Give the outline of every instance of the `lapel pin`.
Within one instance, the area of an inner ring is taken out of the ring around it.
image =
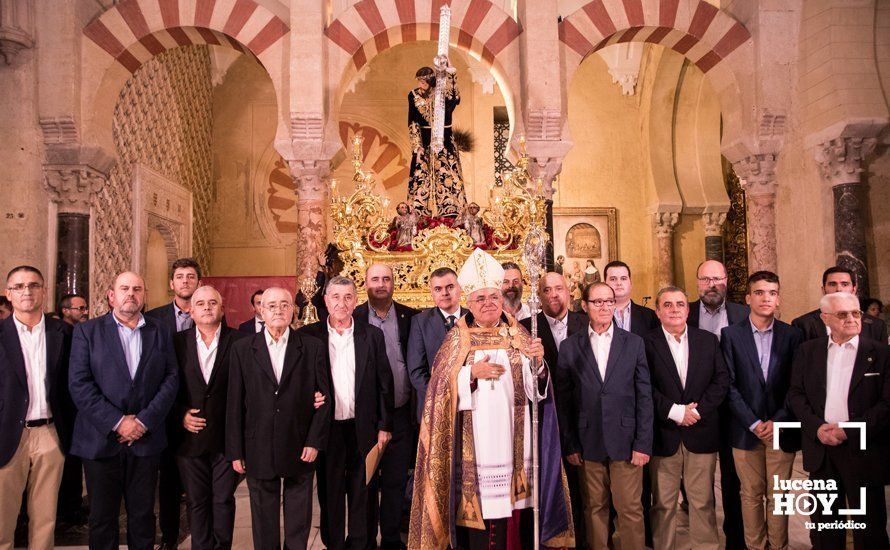
[[[867,359],[867,360],[869,363],[873,362],[873,359],[870,355]]]

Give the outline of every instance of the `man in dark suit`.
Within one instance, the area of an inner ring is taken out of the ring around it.
[[[729,401],[732,417],[729,427],[736,469],[741,483],[742,510],[746,545],[750,548],[785,548],[788,544],[788,516],[772,514],[774,478],[790,479],[795,453],[800,448],[791,441],[793,433],[789,430],[781,435],[782,449],[773,450],[773,422],[794,421],[793,414],[786,404],[794,354],[802,339],[800,331],[776,319],[775,312],[779,306],[780,286],[778,276],[770,271],[757,271],[747,279],[746,302],[752,310],[749,319],[722,329],[721,346],[730,376]]]
[[[153,547],[155,530],[154,505],[160,455],[167,446],[166,420],[178,390],[178,369],[170,332],[140,313],[145,299],[144,280],[137,273],[125,272],[117,276],[109,295],[112,313],[77,325],[73,335],[69,377],[70,393],[77,408],[71,452],[83,459],[90,502],[90,548],[118,548],[120,500],[124,498],[127,515],[127,539],[129,548],[148,549]]]
[[[415,452],[412,399],[413,389],[409,380],[405,360],[411,321],[417,310],[393,301],[394,282],[391,268],[384,264],[374,264],[367,269],[365,279],[368,301],[355,309],[354,317],[380,329],[384,335],[387,357],[392,371],[394,404],[392,420],[392,437],[380,463],[378,483],[380,491],[379,513],[371,509],[371,517],[379,518],[382,550],[397,549],[404,547],[400,534],[401,522],[405,508],[405,493],[409,470]],[[377,522],[370,522],[369,540],[377,540]],[[371,499],[370,507],[377,508],[376,499]]]
[[[560,347],[568,336],[586,330],[588,319],[583,313],[569,311],[568,307],[570,299],[569,287],[563,275],[553,272],[545,274],[540,280],[538,290],[542,310],[538,315],[538,335],[544,348],[544,358],[547,365],[555,372]],[[585,520],[582,512],[583,503],[579,468],[565,462],[565,468],[572,506],[575,511],[573,515],[576,548],[586,548]],[[526,329],[531,330],[531,318],[520,321]]]
[[[181,258],[174,261],[171,267],[171,276],[168,288],[174,292],[174,300],[170,303],[145,312],[146,317],[154,319],[164,328],[169,331],[171,336],[194,326],[194,322],[190,315],[190,302],[192,295],[200,283],[201,273],[199,264],[191,258]],[[181,506],[183,487],[176,461],[176,456],[174,446],[168,446],[161,455],[159,478],[158,505],[159,512],[158,517],[162,538],[159,550],[176,549],[179,537]],[[178,432],[182,420],[171,413],[167,427],[169,433]]]
[[[418,409],[417,414],[418,420],[422,415],[426,391],[430,376],[430,368],[447,332],[453,327],[455,322],[468,312],[460,306],[461,291],[455,272],[449,268],[439,268],[432,272],[430,278],[430,289],[434,306],[417,314],[412,320],[407,349],[407,366],[411,382],[417,393]]]
[[[853,271],[841,266],[832,266],[823,273],[822,280],[822,296],[837,292],[845,292],[857,295],[857,285]],[[793,320],[791,324],[803,332],[805,340],[816,339],[827,335],[827,325],[823,322],[820,309],[816,309]],[[861,336],[884,344],[888,343],[887,327],[884,321],[871,315],[866,314],[861,317]]]
[[[652,389],[655,412],[655,432],[653,458],[650,468],[654,500],[652,507],[653,544],[655,548],[674,548],[676,540],[678,498],[682,481],[685,488],[689,511],[689,536],[692,547],[715,550],[719,547],[713,486],[720,442],[719,408],[727,393],[729,378],[718,340],[710,333],[687,325],[689,306],[685,291],[676,287],[665,287],[656,295],[656,312],[661,323],[661,329],[650,332],[645,338],[646,355],[652,378]]]
[[[254,316],[240,324],[238,328],[239,331],[246,334],[255,334],[263,331],[264,327],[264,321],[262,320],[261,305],[261,301],[264,290],[260,289],[254,292],[251,297],[251,306],[254,313]]]
[[[44,315],[45,282],[39,270],[31,266],[17,266],[7,274],[5,295],[9,299],[13,313],[0,323],[0,494],[0,548],[12,548],[23,494],[27,488],[28,548],[53,549],[58,495],[65,459],[71,440],[70,426],[73,413],[67,386],[68,362],[71,340],[71,329],[67,324]]]
[[[747,306],[727,301],[727,274],[724,264],[715,260],[706,260],[700,264],[697,270],[697,286],[699,299],[690,303],[687,324],[692,327],[707,330],[720,339],[722,329],[746,319],[750,312]],[[723,529],[726,539],[727,550],[739,550],[745,548],[740,493],[740,482],[734,465],[732,447],[729,437],[729,426],[732,415],[727,399],[720,410],[721,440],[719,455],[719,464],[721,475],[721,497],[724,513]]]
[[[353,317],[356,301],[356,287],[351,279],[338,276],[330,279],[325,290],[325,302],[329,314],[325,320],[303,327],[302,332],[323,341],[331,384],[333,416],[329,440],[320,465],[319,494],[322,516],[326,520],[325,543],[329,549],[364,548],[372,543],[369,539],[369,522],[376,523],[369,500],[376,499],[376,480],[366,477],[366,462],[371,451],[382,454],[392,436],[393,394],[393,376],[387,356],[385,338],[381,330]],[[348,537],[346,533],[345,500],[348,496]]]
[[[190,313],[196,326],[174,335],[174,344],[179,366],[180,389],[173,410],[180,423],[171,437],[187,498],[192,549],[229,549],[232,544],[235,510],[234,492],[239,481],[238,476],[225,457],[225,427],[226,423],[229,356],[232,343],[245,335],[222,324],[222,298],[216,289],[210,286],[201,286],[192,294]]]
[[[284,502],[284,540],[286,548],[306,548],[312,517],[312,480],[318,453],[326,447],[330,423],[330,403],[315,407],[315,392],[330,395],[330,383],[325,361],[326,349],[316,340],[294,331],[289,327],[295,308],[291,294],[283,288],[271,287],[262,295],[262,313],[265,324],[264,332],[240,339],[232,345],[230,353],[226,424],[226,458],[238,474],[246,474],[250,494],[253,546],[262,550],[280,549],[280,521],[282,491]]]
[[[789,401],[797,418],[801,421],[803,465],[813,480],[834,480],[838,491],[827,491],[839,496],[828,511],[817,505],[810,518],[813,523],[843,521],[837,514],[839,508],[864,509],[865,515],[851,516],[854,522],[864,523],[865,529],[852,529],[854,549],[888,548],[884,485],[890,483],[890,397],[890,350],[885,344],[861,337],[861,313],[857,296],[846,292],[825,294],[820,302],[822,321],[831,329],[831,335],[807,341],[800,346],[793,365]],[[810,529],[811,542],[816,549],[841,549],[845,548],[846,528]],[[841,422],[863,422],[863,429],[839,427]],[[860,499],[864,487],[865,503]]]
[[[617,514],[617,531],[624,548],[644,548],[644,525],[641,501],[642,483],[642,467],[647,463],[652,452],[653,411],[649,373],[642,338],[614,326],[614,291],[604,283],[594,283],[586,289],[582,306],[588,314],[588,328],[568,337],[560,346],[556,372],[555,386],[563,453],[569,463],[582,469],[584,488],[586,535],[588,544],[595,548],[607,548],[609,544],[609,517],[610,503],[614,504]]]
[[[622,261],[612,261],[605,265],[603,272],[604,280],[614,291],[616,298],[615,321],[618,327],[642,337],[652,330],[658,327],[659,322],[655,312],[647,307],[639,305],[631,300],[632,283],[630,267]]]

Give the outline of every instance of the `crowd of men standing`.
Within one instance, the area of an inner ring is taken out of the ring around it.
[[[189,258],[173,263],[170,284],[174,301],[144,313],[146,290],[142,276],[131,272],[119,273],[107,295],[111,312],[89,320],[85,298],[71,294],[58,300],[62,321],[43,314],[46,291],[39,269],[17,266],[6,277],[6,294],[13,314],[0,323],[0,492],[0,549],[11,548],[23,492],[27,498],[28,548],[52,548],[56,518],[74,521],[88,513],[90,548],[118,548],[121,501],[126,509],[126,544],[136,549],[156,546],[155,504],[157,499],[161,548],[176,548],[184,493],[193,548],[231,548],[237,485],[246,478],[255,548],[305,548],[311,528],[313,480],[317,478],[322,540],[328,548],[376,548],[402,548],[418,429],[433,361],[449,330],[465,315],[456,272],[446,267],[433,271],[428,282],[434,306],[421,312],[393,301],[393,272],[386,264],[369,266],[364,280],[368,302],[358,305],[356,283],[339,275],[326,282],[322,321],[294,330],[295,298],[284,288],[268,288],[250,297],[256,315],[235,330],[225,324],[223,299],[215,288],[201,285],[201,267]],[[704,261],[697,270],[698,300],[691,302],[683,288],[667,287],[658,291],[654,311],[632,301],[631,267],[617,260],[604,267],[603,280],[585,288],[581,312],[569,311],[569,288],[562,274],[548,273],[540,281],[537,326],[553,385],[578,547],[674,548],[680,507],[688,510],[691,546],[717,549],[721,527],[727,548],[785,548],[788,544],[788,517],[772,513],[775,476],[788,480],[798,450],[812,479],[835,479],[850,508],[860,507],[860,487],[866,487],[865,528],[852,532],[856,548],[888,548],[884,485],[890,482],[890,363],[885,322],[860,311],[854,273],[837,266],[824,271],[820,307],[788,324],[777,319],[781,285],[775,273],[760,271],[749,276],[744,305],[727,302],[725,266],[715,261]],[[503,309],[529,328],[532,313],[522,301],[522,273],[516,264],[504,264]],[[844,548],[844,530],[810,531],[816,548]],[[719,463],[724,523],[717,526],[714,484]],[[800,421],[801,431],[783,430],[777,449],[775,422]],[[847,421],[866,423],[864,433],[840,426]],[[817,508],[813,522],[832,513]],[[90,506],[82,501],[84,478]],[[283,542],[279,521],[283,505]]]

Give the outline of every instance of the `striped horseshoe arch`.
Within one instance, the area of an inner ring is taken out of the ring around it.
[[[325,32],[326,36],[350,56],[355,70],[360,70],[376,55],[396,45],[408,42],[438,39],[438,24],[440,7],[445,4],[451,5],[452,13],[452,26],[457,29],[456,45],[465,49],[488,65],[493,65],[499,54],[521,34],[521,26],[504,11],[487,0],[362,0],[348,9],[329,25]]]
[[[658,44],[685,55],[705,73],[712,69],[751,38],[750,33],[741,23],[712,5],[704,1],[670,0],[595,0],[585,5],[561,22],[559,26],[560,40],[579,57],[578,62],[594,52],[611,44],[631,41]]]
[[[146,61],[168,49],[195,44],[208,44],[225,46],[258,57],[287,33],[289,28],[283,20],[252,0],[122,0],[86,26],[83,31],[86,36],[130,72],[134,72]]]

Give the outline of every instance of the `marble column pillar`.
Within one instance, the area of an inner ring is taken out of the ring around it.
[[[653,217],[653,225],[655,241],[655,277],[656,289],[660,289],[674,284],[674,260],[673,231],[679,219],[679,213],[673,212],[654,212]]]
[[[553,196],[556,191],[556,184],[558,176],[562,168],[562,157],[535,157],[530,159],[528,169],[535,183],[535,191],[540,193],[545,198],[547,207],[546,222],[546,231],[551,236],[551,240],[547,247],[545,262],[547,271],[553,271],[554,265],[554,247]]]
[[[860,298],[869,294],[869,282],[867,269],[866,232],[865,216],[867,209],[867,199],[865,190],[861,184],[861,175],[864,170],[864,160],[876,147],[876,138],[848,137],[830,140],[817,145],[816,157],[823,181],[832,187],[834,203],[834,233],[836,264],[850,269],[855,273]]]
[[[710,212],[703,215],[705,226],[705,255],[707,260],[716,260],[722,263],[724,262],[723,233],[723,226],[727,217],[727,212]]]
[[[329,210],[328,183],[330,164],[328,160],[294,160],[289,162],[291,173],[294,180],[297,197],[297,222],[300,239],[297,254],[297,281],[307,277],[314,279],[317,272],[325,263],[325,252],[327,245],[327,214]]]
[[[76,293],[84,296],[89,304],[89,275],[90,255],[89,244],[90,210],[94,197],[106,183],[113,160],[102,152],[78,148],[63,151],[48,150],[47,155],[49,161],[90,161],[79,163],[47,163],[44,167],[44,182],[53,202],[57,204],[57,244],[55,300],[68,293]]]
[[[733,167],[740,180],[741,186],[745,193],[746,201],[748,236],[748,262],[749,272],[764,270],[777,272],[776,226],[775,211],[775,204],[777,188],[775,169],[777,154],[755,154],[733,163]]]

